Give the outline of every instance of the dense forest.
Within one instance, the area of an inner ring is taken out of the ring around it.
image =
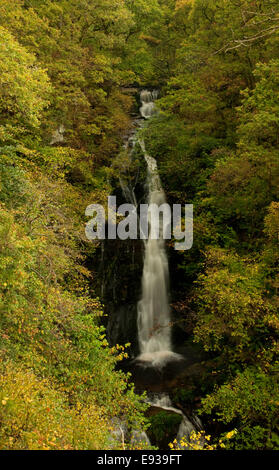
[[[0,416],[0,448],[6,450],[35,450],[132,449],[170,446],[173,450],[189,445],[194,449],[279,450],[279,296],[279,0],[0,0]],[[131,156],[122,145],[138,113],[140,90],[159,89],[155,115],[139,130],[149,153],[155,160],[169,204],[194,204],[194,244],[190,251],[174,251],[174,238],[167,243],[170,272],[171,302],[174,342],[200,359],[187,369],[187,376],[168,391],[179,410],[192,410],[201,420],[204,431],[199,432],[203,444],[177,442],[169,432],[174,416],[149,413],[142,389],[135,386],[128,363],[136,348],[136,322],[123,337],[112,332],[114,302],[123,305],[139,301],[142,249],[136,247],[136,264],[132,259],[134,245],[125,251],[117,242],[103,243],[92,243],[85,237],[85,208],[92,203],[106,204],[109,194],[122,194],[119,179],[137,187],[138,197],[142,197],[146,171],[141,146],[137,144]],[[152,444],[129,439],[115,432],[115,426],[124,419],[127,433],[147,431]]]

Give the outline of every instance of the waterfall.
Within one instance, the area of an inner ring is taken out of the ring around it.
[[[142,278],[142,294],[138,306],[138,334],[140,354],[136,359],[140,368],[149,366],[155,367],[161,376],[161,369],[167,362],[181,360],[182,356],[172,351],[171,332],[171,315],[169,303],[169,268],[163,232],[163,217],[153,220],[150,213],[148,220],[149,230],[149,239],[143,240],[144,246],[144,262]],[[144,140],[138,135],[137,130],[144,126],[144,119],[135,119],[132,131],[125,138],[125,149],[132,154],[137,142],[142,150],[147,167],[147,175],[148,205],[153,204],[159,206],[166,203],[166,198],[160,178],[156,160],[147,153]],[[193,414],[189,418],[179,409],[175,408],[167,393],[148,393],[146,402],[160,411],[164,411],[181,416],[181,421],[177,429],[177,438],[178,442],[182,439],[190,440],[191,432],[202,430],[202,425],[199,419]],[[140,97],[142,105],[140,109],[141,117],[145,119],[151,118],[157,112],[154,101],[158,98],[158,91],[152,91],[142,90]],[[135,190],[120,177],[119,181],[123,195],[126,200],[138,207]],[[151,445],[148,436],[145,431],[133,430],[130,437],[130,443],[134,448],[143,443]],[[114,429],[112,437],[124,442],[125,428],[121,422]],[[157,232],[157,227],[159,235],[158,239],[151,238],[152,231]],[[182,445],[180,450],[187,450]],[[201,449],[204,442],[201,441]],[[175,361],[173,366],[177,366]]]
[[[145,90],[143,90],[140,95],[140,98],[142,106],[141,105],[140,112],[141,116],[146,119],[150,118],[153,115],[157,113],[154,101],[158,98],[159,92],[156,90],[151,91]]]
[[[163,234],[162,220],[159,218],[159,240],[152,239],[150,235],[154,224],[158,222],[149,216],[149,238],[145,244],[145,252],[143,273],[142,280],[142,297],[138,304],[138,332],[140,351],[140,355],[138,359],[152,365],[160,366],[170,359],[180,359],[181,356],[172,352],[171,337],[169,297],[169,269]],[[156,160],[146,152],[145,145],[143,140],[139,140],[147,166],[148,170],[147,184],[148,188],[148,204],[156,204],[157,206],[166,203],[166,199],[159,175]],[[158,96],[158,92],[149,92],[145,90],[141,92],[141,98],[142,106],[140,110],[142,116],[146,118],[151,117],[155,110],[155,106],[153,100]]]

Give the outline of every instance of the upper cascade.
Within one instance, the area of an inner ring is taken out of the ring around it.
[[[153,115],[157,113],[156,107],[154,102],[158,99],[159,95],[159,91],[157,90],[150,91],[148,90],[142,90],[140,94],[140,98],[141,102],[142,105],[140,109],[140,113],[143,118],[148,119],[152,117]]]

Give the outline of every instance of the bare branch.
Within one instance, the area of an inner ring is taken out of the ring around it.
[[[258,40],[268,36],[274,33],[278,30],[279,30],[279,24],[261,31],[250,37],[245,36],[241,39],[234,39],[232,40],[212,55],[216,55],[222,52],[226,53],[232,50],[237,49],[241,47],[247,47],[252,43]]]

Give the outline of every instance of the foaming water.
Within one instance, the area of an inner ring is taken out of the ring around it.
[[[168,363],[171,362],[183,360],[183,357],[180,355],[171,351],[167,350],[166,351],[162,350],[163,351],[159,351],[150,353],[148,352],[140,354],[137,358],[137,361],[144,363],[141,365],[145,366],[158,367],[162,367]]]

